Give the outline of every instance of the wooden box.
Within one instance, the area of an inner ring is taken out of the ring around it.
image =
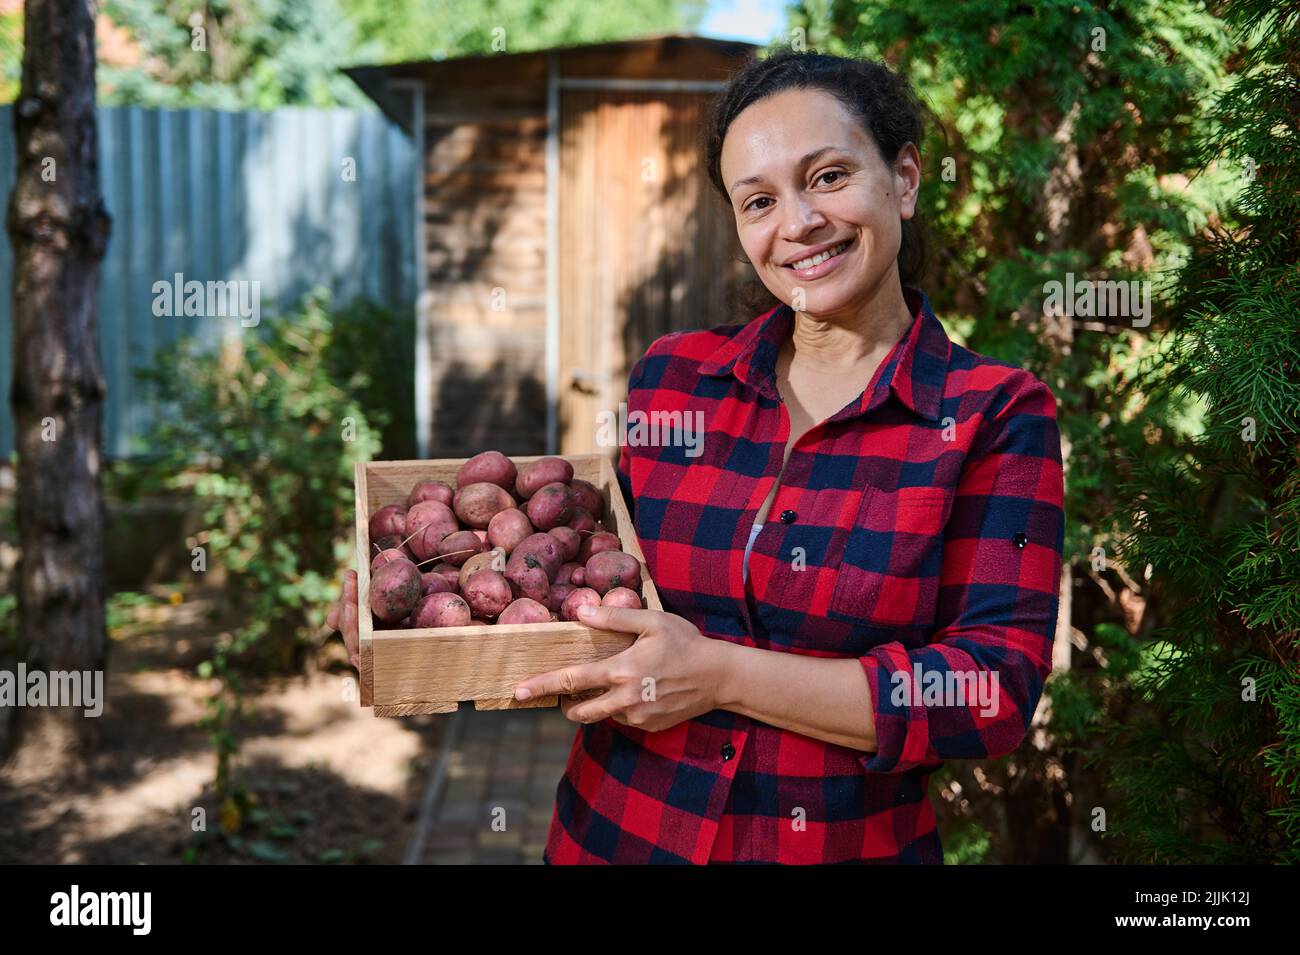
[[[420,480],[441,480],[455,488],[457,471],[466,459],[431,460],[357,463],[355,472],[358,593],[362,706],[372,706],[375,716],[400,716],[455,711],[460,701],[473,701],[477,710],[555,706],[559,697],[551,695],[520,702],[513,699],[514,686],[523,680],[562,667],[596,661],[622,651],[636,639],[631,634],[595,629],[574,621],[511,626],[487,625],[430,629],[375,630],[369,603],[371,545],[368,530],[370,514],[389,503],[404,506],[412,486]],[[622,549],[640,561],[644,603],[649,609],[663,610],[617,483],[614,466],[605,454],[561,455],[573,465],[575,478],[591,482],[604,497],[604,513],[595,517],[622,540]],[[511,457],[520,469],[537,456]]]

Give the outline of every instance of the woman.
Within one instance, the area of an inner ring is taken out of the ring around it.
[[[879,64],[812,53],[785,53],[746,65],[716,102],[707,148],[709,177],[733,211],[740,241],[764,285],[783,303],[746,323],[663,335],[636,362],[629,379],[629,418],[654,411],[702,412],[707,430],[697,456],[677,444],[621,447],[617,473],[665,611],[598,608],[582,619],[593,626],[639,634],[628,650],[599,663],[539,675],[519,685],[516,697],[560,692],[565,716],[580,724],[557,799],[544,859],[547,863],[943,862],[927,780],[944,759],[1001,757],[1021,743],[1050,669],[1063,531],[1061,461],[1053,395],[1036,377],[952,344],[914,283],[922,260],[914,218],[920,175],[921,112],[907,83]]]

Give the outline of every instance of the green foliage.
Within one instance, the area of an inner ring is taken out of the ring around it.
[[[218,349],[202,348],[190,337],[160,351],[155,366],[141,374],[163,408],[148,444],[163,452],[152,468],[165,488],[194,494],[204,507],[208,568],[219,567],[226,573],[228,601],[243,622],[200,668],[199,676],[218,681],[203,724],[217,755],[217,792],[222,798],[222,826],[237,832],[250,805],[247,794],[232,774],[237,742],[232,728],[240,715],[240,696],[246,671],[283,670],[297,665],[311,638],[320,631],[326,604],[337,596],[338,569],[348,560],[354,507],[353,474],[355,462],[372,459],[380,446],[378,431],[389,419],[381,410],[368,410],[357,396],[370,387],[370,378],[357,367],[343,368],[347,355],[335,344],[340,322],[328,313],[325,294],[317,292],[284,315],[262,322],[258,335],[226,339]]]
[[[1162,643],[1147,673],[1133,684],[1139,695],[1128,723],[1114,726],[1108,740],[1113,783],[1125,806],[1116,830],[1136,858],[1175,862],[1300,862],[1300,524],[1300,290],[1296,268],[1300,150],[1294,112],[1300,89],[1294,51],[1299,13],[1245,1],[1226,11],[1238,30],[1240,64],[1236,80],[1218,100],[1212,130],[1198,142],[1202,164],[1235,169],[1242,187],[1233,215],[1240,228],[1218,229],[1195,250],[1181,274],[1174,309],[1178,320],[1167,348],[1153,358],[1140,383],[1148,390],[1196,400],[1205,407],[1205,427],[1177,460],[1135,463],[1123,516],[1128,531],[1119,556],[1129,566],[1150,566],[1164,620],[1152,635]]]
[[[21,5],[11,12],[0,11],[0,104],[15,101],[20,87],[23,43],[23,18]]]

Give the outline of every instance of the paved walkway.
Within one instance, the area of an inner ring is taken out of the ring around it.
[[[541,864],[556,793],[578,725],[565,719],[558,708],[479,711],[464,703],[456,714],[447,715],[449,726],[439,758],[434,765],[406,862],[420,864]]]

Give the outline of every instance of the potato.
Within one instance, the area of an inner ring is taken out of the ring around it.
[[[409,557],[403,550],[394,548],[387,548],[376,554],[372,560],[370,566],[370,571],[372,576],[379,566],[392,560],[396,559],[409,560]]]
[[[444,537],[459,530],[459,525],[454,514],[448,506],[440,502],[431,500],[421,502],[415,505],[406,512],[405,533],[408,545],[416,557],[422,562],[436,555],[438,546]]]
[[[528,500],[525,510],[529,520],[538,530],[547,531],[565,523],[571,515],[570,492],[568,485],[558,482],[553,482],[542,487]]]
[[[554,584],[566,583],[564,584],[572,583],[572,572],[582,567],[575,562],[569,561],[560,566],[553,581]]]
[[[548,602],[548,606],[551,611],[557,613],[559,612],[565,599],[574,591],[579,588],[569,583],[557,583],[550,587]]]
[[[577,557],[577,561],[585,566],[589,563],[591,557],[604,551],[612,551],[621,550],[622,542],[617,536],[607,532],[601,531],[584,538]]]
[[[500,487],[508,492],[512,490],[517,478],[517,470],[515,464],[501,452],[489,449],[470,458],[459,469],[457,475],[457,488],[461,489],[477,483],[490,483]]]
[[[578,608],[584,605],[593,606],[600,606],[600,596],[595,590],[585,587],[576,589],[568,595],[562,603],[559,615],[562,620],[571,621],[578,621],[577,613]]]
[[[490,621],[496,618],[515,598],[508,580],[499,572],[486,567],[471,575],[462,590],[462,595],[469,606],[473,615]]]
[[[471,531],[466,530],[453,533],[444,538],[438,545],[437,556],[446,562],[456,566],[461,566],[473,556],[484,552],[487,548],[485,542],[481,540]]]
[[[387,505],[379,509],[372,514],[369,521],[369,536],[372,541],[386,536],[395,535],[405,539],[405,516],[408,510],[398,505]]]
[[[472,616],[469,606],[462,597],[454,593],[435,593],[423,597],[412,614],[411,626],[415,628],[435,628],[465,626],[470,625]]]
[[[432,480],[416,482],[409,495],[407,504],[408,508],[426,500],[435,500],[450,507],[454,494],[453,489],[443,481]]]
[[[423,596],[427,596],[431,594],[455,592],[457,588],[456,582],[441,573],[431,572],[422,573]]]
[[[459,575],[461,568],[449,563],[445,561],[440,561],[431,568],[430,572],[439,574],[448,578],[453,584],[458,585]]]
[[[576,478],[570,481],[571,495],[574,501],[574,507],[582,507],[595,517],[604,513],[604,498],[595,485],[587,481]]]
[[[547,607],[527,597],[521,597],[511,602],[500,614],[497,621],[498,625],[508,625],[552,622],[552,613]]]
[[[570,573],[570,582],[576,587],[581,587],[586,585],[586,572],[584,567],[579,565]]]
[[[415,563],[418,559],[403,538],[396,535],[387,535],[371,542],[377,552],[391,549],[400,551],[406,558]]]
[[[583,507],[572,508],[572,515],[566,525],[577,532],[585,538],[596,531],[596,521],[592,514]]]
[[[553,580],[564,560],[562,546],[559,540],[547,533],[540,532],[533,534],[521,541],[511,553],[510,557],[511,561],[531,557],[542,565],[549,581]]]
[[[503,573],[507,565],[507,554],[503,548],[498,547],[485,552],[471,556],[461,565],[458,581],[458,585],[462,591],[469,576],[481,569],[489,568]]]
[[[620,551],[605,551],[593,555],[586,564],[586,585],[603,595],[613,588],[625,587],[639,592],[641,585],[639,561],[631,555]]]
[[[385,622],[396,623],[411,613],[423,594],[423,584],[420,572],[411,561],[395,559],[381,565],[371,579],[369,601],[372,613]]]
[[[548,606],[550,588],[549,577],[544,567],[534,558],[512,558],[504,574],[510,584],[515,597],[527,597]]]
[[[485,529],[489,526],[492,517],[501,511],[514,507],[515,502],[507,491],[494,483],[486,482],[476,482],[465,486],[457,491],[453,503],[454,514],[470,528]]]
[[[620,586],[612,588],[605,593],[601,600],[601,606],[607,606],[633,608],[643,608],[642,600],[634,590]]]
[[[487,531],[488,540],[495,547],[502,547],[508,553],[512,552],[516,546],[535,531],[526,514],[520,509],[512,507],[501,511],[494,515],[488,524]]]
[[[566,561],[574,561],[581,546],[582,538],[578,532],[569,527],[561,525],[550,529],[547,533],[554,537],[560,542],[562,555]]]
[[[521,498],[527,500],[545,485],[557,482],[567,484],[572,481],[574,472],[571,464],[562,458],[554,456],[546,456],[526,464],[519,473],[515,486],[515,492]]]

